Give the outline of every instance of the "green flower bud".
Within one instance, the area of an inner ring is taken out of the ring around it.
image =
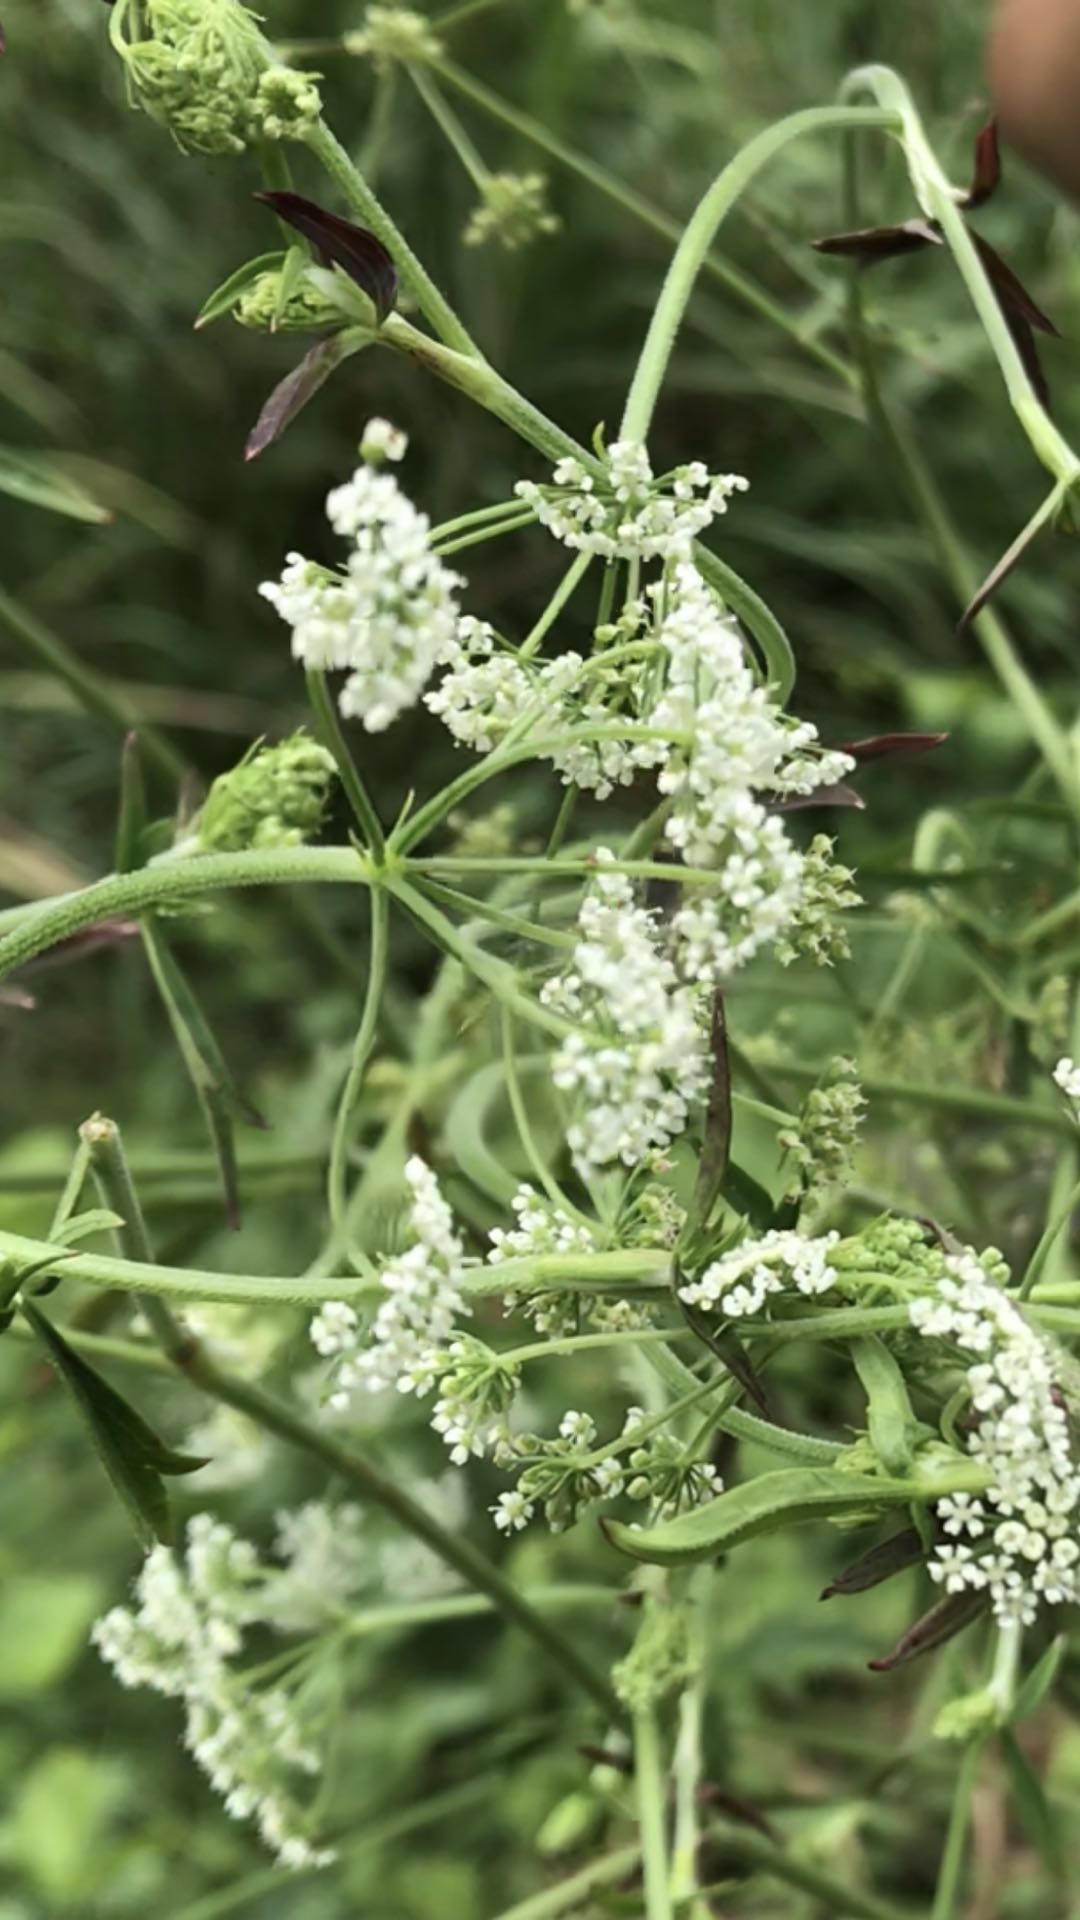
[[[345,34],[343,43],[347,53],[370,57],[378,66],[385,67],[396,61],[422,63],[438,59],[443,50],[443,44],[432,30],[429,21],[420,13],[410,8],[392,5],[371,5],[366,9],[363,28]]]
[[[506,172],[491,175],[483,182],[481,202],[474,210],[465,229],[465,245],[478,246],[494,240],[507,251],[516,251],[542,235],[556,231],[560,223],[546,204],[546,177],[538,171],[522,175]]]
[[[255,746],[238,766],[215,780],[182,845],[184,851],[236,851],[297,845],[310,838],[322,826],[329,784],[336,768],[330,752],[300,732],[273,746]]]
[[[990,1687],[985,1687],[947,1703],[938,1713],[932,1725],[933,1737],[944,1740],[967,1742],[1001,1725],[1002,1717],[998,1702]]]
[[[333,302],[306,271],[289,282],[282,270],[269,270],[256,276],[242,293],[233,310],[235,319],[242,325],[252,329],[270,331],[318,331],[343,325],[343,310]]]
[[[784,935],[776,944],[776,956],[785,967],[800,958],[808,958],[818,965],[829,965],[850,955],[847,930],[836,916],[863,903],[854,887],[852,871],[832,859],[833,842],[826,835],[817,835],[812,841],[805,855],[800,906]]]
[[[116,0],[110,19],[110,38],[125,67],[129,99],[164,125],[185,152],[232,154],[242,152],[253,139],[300,138],[321,115],[321,102],[313,77],[274,64],[257,16],[239,0],[145,0],[143,31],[138,39],[127,32],[134,20],[132,0]]]
[[[630,1653],[613,1668],[612,1679],[619,1698],[632,1713],[650,1710],[690,1679],[693,1669],[689,1646],[687,1619],[684,1607],[656,1593],[646,1597],[640,1628]]]

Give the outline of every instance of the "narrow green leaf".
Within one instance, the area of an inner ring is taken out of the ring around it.
[[[179,1047],[201,1105],[219,1167],[228,1220],[234,1226],[240,1222],[238,1175],[232,1127],[234,1119],[262,1129],[266,1123],[239,1091],[191,987],[169,947],[159,924],[149,917],[142,922],[142,938],[152,972]]]
[[[194,323],[196,329],[200,329],[232,311],[246,290],[260,274],[277,270],[282,265],[283,255],[281,249],[252,258],[234,271],[207,297]]]
[[[871,1445],[886,1471],[892,1475],[903,1476],[910,1468],[914,1436],[917,1425],[900,1367],[880,1336],[867,1334],[851,1342],[852,1358],[868,1401],[868,1428]]]
[[[70,1391],[110,1480],[132,1519],[137,1535],[145,1548],[170,1538],[169,1506],[161,1476],[192,1473],[207,1462],[169,1449],[130,1404],[68,1345],[56,1327],[30,1301],[23,1300],[23,1312],[50,1355],[54,1366]]]
[[[148,823],[148,814],[145,787],[139,753],[138,733],[132,730],[125,737],[121,758],[121,790],[116,833],[114,867],[117,873],[130,872],[140,864],[141,841]]]
[[[827,1468],[805,1467],[766,1473],[652,1529],[641,1530],[609,1521],[603,1528],[610,1542],[634,1559],[662,1565],[675,1565],[708,1559],[728,1551],[752,1537],[821,1519],[855,1515],[865,1511],[870,1518],[889,1506],[906,1505],[927,1495],[917,1482],[885,1479]]]
[[[1035,1712],[1054,1684],[1066,1646],[1066,1637],[1061,1635],[1051,1642],[1027,1675],[1017,1693],[1009,1723],[1015,1725]]]
[[[109,1208],[94,1208],[68,1217],[61,1225],[54,1229],[52,1237],[57,1243],[67,1246],[74,1246],[98,1233],[113,1231],[125,1225],[123,1219]]]
[[[784,629],[760,597],[731,567],[698,544],[695,548],[695,558],[702,574],[746,629],[758,648],[764,669],[764,678],[774,689],[779,700],[785,702],[793,691],[796,670],[793,650]]]
[[[1030,1762],[1011,1731],[1004,1729],[1001,1735],[1002,1750],[1011,1793],[1022,1825],[1051,1873],[1059,1879],[1065,1876],[1065,1853],[1058,1819]]]
[[[43,455],[30,455],[8,448],[0,448],[0,492],[29,504],[90,524],[101,524],[110,521],[111,514],[86,488],[77,482],[57,463]]]

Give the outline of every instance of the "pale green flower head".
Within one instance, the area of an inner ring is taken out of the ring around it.
[[[334,763],[329,751],[300,731],[284,741],[270,746],[256,745],[238,766],[215,780],[191,830],[190,839],[200,851],[234,852],[254,848],[264,849],[297,845],[311,838],[322,825]]]
[[[524,175],[505,172],[491,175],[484,182],[481,201],[472,213],[464,233],[465,245],[478,246],[494,242],[508,251],[517,251],[543,235],[556,231],[561,223],[548,206],[546,176],[539,172],[531,172]]]
[[[378,4],[367,7],[362,28],[345,34],[344,47],[349,54],[369,57],[378,65],[386,67],[396,61],[415,63],[437,60],[443,51],[443,44],[424,15],[411,8]]]
[[[311,272],[305,270],[299,276],[288,275],[283,268],[266,270],[257,275],[244,290],[233,309],[234,318],[246,328],[268,331],[320,331],[341,326],[344,318],[343,309],[330,298]]]

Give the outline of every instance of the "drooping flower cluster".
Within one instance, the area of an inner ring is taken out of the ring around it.
[[[636,1168],[654,1149],[666,1147],[685,1127],[690,1110],[708,1085],[709,1055],[695,988],[680,983],[650,914],[636,905],[628,878],[605,869],[615,857],[603,848],[597,854],[599,870],[586,895],[578,919],[579,936],[569,966],[543,986],[543,1002],[576,1023],[555,1051],[552,1069],[555,1086],[574,1098],[577,1112],[566,1137],[576,1164],[585,1176],[614,1163]]]
[[[1054,1067],[1053,1079],[1070,1104],[1075,1118],[1080,1122],[1080,1066],[1071,1057],[1063,1056]]]
[[[986,1591],[1000,1626],[1031,1624],[1042,1601],[1052,1605],[1080,1600],[1080,1542],[1076,1539],[1080,1481],[1072,1456],[1068,1418],[1056,1380],[1053,1351],[1016,1304],[989,1277],[973,1253],[947,1257],[936,1291],[911,1302],[911,1324],[924,1336],[945,1340],[967,1356],[966,1377],[975,1423],[968,1438],[968,1451],[988,1472],[991,1484],[980,1498],[958,1493],[937,1503],[937,1514],[950,1541],[937,1545],[929,1571],[947,1592]]]
[[[692,1306],[722,1313],[728,1320],[759,1314],[770,1296],[794,1290],[807,1297],[817,1297],[835,1284],[838,1275],[829,1258],[840,1237],[836,1231],[811,1239],[792,1231],[771,1230],[759,1238],[746,1240],[706,1267],[699,1277],[679,1287],[680,1298]]]
[[[852,1161],[865,1103],[853,1060],[842,1056],[834,1061],[819,1085],[811,1089],[804,1102],[795,1128],[781,1132],[777,1141],[792,1165],[793,1175],[786,1197],[799,1200],[821,1189],[844,1183],[851,1177]]]
[[[803,796],[842,777],[854,764],[846,754],[821,752],[813,725],[789,720],[755,680],[747,664],[739,631],[694,565],[679,563],[665,590],[658,634],[668,662],[664,694],[650,717],[650,725],[672,736],[672,745],[658,778],[659,789],[674,800],[666,834],[688,865],[717,869],[716,890],[690,898],[675,920],[675,931],[686,947],[685,970],[693,977],[717,982],[775,941],[794,920],[802,899],[804,861],[787,838],[781,818],[769,812],[764,797]]]
[[[334,1855],[311,1844],[308,1818],[295,1797],[296,1778],[318,1774],[320,1759],[300,1718],[295,1697],[282,1685],[257,1690],[231,1662],[242,1649],[245,1627],[260,1615],[256,1590],[260,1569],[255,1549],[205,1513],[190,1521],[183,1561],[161,1545],[150,1551],[136,1582],[136,1608],[114,1608],[94,1626],[93,1641],[124,1686],[148,1688],[183,1701],[186,1715],[185,1742],[235,1819],[255,1818],[262,1837],[287,1867],[325,1865]]]
[[[567,547],[612,559],[666,559],[689,550],[691,542],[725,511],[732,494],[747,490],[748,483],[741,475],[711,475],[700,460],[692,462],[656,478],[645,446],[638,441],[620,440],[607,448],[603,478],[594,478],[577,458],[569,455],[556,463],[550,484],[520,481],[514,491],[534,510],[540,523]]]
[[[471,214],[464,235],[465,245],[480,246],[494,241],[507,251],[517,251],[539,237],[558,231],[560,222],[547,203],[547,179],[541,171],[531,171],[523,175],[510,172],[490,173],[482,183],[481,200]]]
[[[392,1387],[404,1393],[426,1393],[435,1383],[458,1320],[471,1312],[461,1293],[465,1253],[433,1172],[416,1155],[406,1163],[405,1176],[412,1193],[410,1222],[414,1244],[385,1263],[380,1275],[382,1294],[369,1328],[363,1328],[354,1310],[345,1302],[328,1302],[313,1319],[309,1333],[318,1353],[334,1361],[331,1408],[346,1410],[355,1389],[379,1390]]]
[[[369,462],[358,468],[350,482],[330,492],[325,506],[333,530],[353,544],[343,571],[335,572],[292,552],[279,582],[265,582],[260,590],[292,629],[292,652],[306,667],[347,674],[338,699],[342,714],[358,718],[368,732],[382,731],[404,710],[416,703],[436,664],[457,659],[459,611],[456,597],[462,578],[445,567],[430,549],[430,520],[407,500],[393,477]],[[401,438],[389,442],[381,431],[371,445],[377,457],[400,458]]]

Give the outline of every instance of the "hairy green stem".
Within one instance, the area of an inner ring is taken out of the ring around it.
[[[387,977],[389,950],[389,899],[385,888],[378,886],[371,891],[370,946],[367,983],[361,1019],[353,1044],[349,1068],[336,1114],[331,1143],[328,1176],[328,1199],[331,1219],[335,1229],[341,1226],[345,1216],[347,1171],[351,1129],[363,1087],[366,1070],[374,1045]]]

